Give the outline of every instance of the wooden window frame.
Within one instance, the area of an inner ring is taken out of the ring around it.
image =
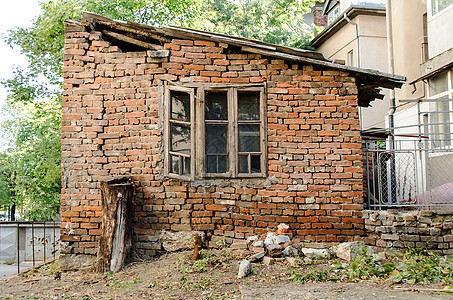
[[[196,130],[195,129],[195,100],[194,89],[177,86],[171,86],[166,84],[164,85],[165,93],[164,97],[165,101],[164,110],[165,119],[164,132],[164,156],[165,154],[164,165],[165,175],[171,178],[186,180],[193,180],[195,177],[196,156],[195,147]],[[190,98],[190,126],[191,136],[190,159],[191,157],[190,166],[191,170],[189,175],[170,173],[170,157],[172,154],[170,149],[171,145],[171,132],[170,128],[171,120],[171,100],[170,96],[172,91],[183,92],[189,94]]]
[[[164,167],[166,175],[171,178],[187,180],[192,180],[200,178],[261,178],[266,176],[267,172],[267,139],[266,126],[267,122],[265,90],[265,85],[221,85],[171,86],[165,83],[165,103],[164,107],[165,115],[164,127],[165,149]],[[228,157],[229,167],[227,173],[207,173],[205,159],[206,159],[205,150],[205,92],[227,91],[228,121]],[[191,172],[190,176],[180,175],[169,172],[170,168],[169,164],[170,158],[170,95],[171,91],[178,91],[190,93],[191,105]],[[238,125],[242,123],[251,123],[260,125],[260,152],[249,153],[249,155],[257,154],[261,155],[260,164],[261,173],[239,173],[238,142]],[[238,121],[238,91],[251,91],[259,92],[260,96],[260,121]]]

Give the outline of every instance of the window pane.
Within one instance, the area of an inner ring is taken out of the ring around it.
[[[430,97],[432,97],[436,95],[447,91],[448,89],[448,83],[447,72],[444,72],[429,79],[429,87]]]
[[[207,173],[223,173],[227,172],[228,168],[228,125],[209,125],[211,124],[205,126],[205,145],[206,163],[206,167]]]
[[[185,125],[171,124],[170,123],[171,143],[171,151],[183,153],[191,155],[191,138],[190,127]]]
[[[206,158],[206,172],[209,173],[217,173],[217,156],[215,155],[207,155]]]
[[[228,170],[228,156],[226,155],[221,155],[223,156],[218,156],[218,172],[221,173],[226,173]]]
[[[238,93],[238,120],[260,120],[260,92],[240,91]]]
[[[179,174],[179,161],[180,157],[179,156],[171,155],[170,158],[170,173]]]
[[[261,171],[261,166],[260,155],[251,155],[251,173],[260,173]]]
[[[443,10],[449,6],[453,4],[453,0],[431,0],[432,2],[432,14],[434,15]]]
[[[248,162],[248,155],[239,155],[238,164],[239,169],[239,173],[249,173]]]
[[[206,160],[206,167],[207,173],[226,173],[228,170],[228,155],[207,155]]]
[[[182,158],[184,162],[183,167],[183,172],[181,172],[185,175],[190,175],[190,167],[191,159],[188,157],[180,157]]]
[[[205,130],[205,154],[228,154],[228,125],[215,125],[206,125]]]
[[[256,124],[242,124],[238,126],[238,134],[239,152],[260,152],[260,125]]]
[[[171,119],[175,120],[184,121],[190,122],[190,96],[188,93],[176,91],[171,91]]]
[[[205,97],[205,120],[228,120],[227,97],[227,92],[222,91],[220,92],[206,92]]]

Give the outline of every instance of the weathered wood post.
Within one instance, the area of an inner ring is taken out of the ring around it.
[[[102,218],[101,235],[97,258],[96,272],[102,272],[111,271],[116,272],[122,269],[128,261],[132,246],[132,209],[133,187],[129,176],[121,176],[123,177],[106,178],[101,182],[102,204]]]

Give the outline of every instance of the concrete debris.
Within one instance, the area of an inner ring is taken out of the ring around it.
[[[366,248],[361,244],[357,242],[346,242],[337,245],[330,248],[331,253],[334,253],[337,257],[347,261],[349,262],[350,261],[358,255],[361,251],[362,250],[366,250],[367,255],[373,255],[374,251],[370,248]]]
[[[250,261],[246,260],[242,260],[239,266],[238,274],[237,276],[239,279],[248,276],[252,271],[252,266]]]
[[[270,265],[274,264],[275,260],[274,258],[267,256],[266,255],[263,259],[263,263],[266,265]]]
[[[255,242],[253,244],[254,247],[264,247],[264,241],[259,240]]]
[[[274,233],[270,232],[268,232],[264,241],[264,244],[266,247],[271,244],[274,244],[274,239],[276,236]]]
[[[291,246],[286,247],[283,251],[283,255],[286,257],[293,256],[297,256],[299,253],[299,251],[295,248]]]
[[[272,244],[271,244],[266,247],[267,252],[269,256],[274,257],[278,257],[282,255],[283,254],[282,247],[278,244],[274,244],[276,243]]]
[[[288,236],[284,235],[279,235],[274,238],[274,242],[278,244],[288,243],[290,242],[290,238]]]
[[[261,252],[259,252],[249,257],[248,260],[251,262],[255,262],[261,260],[265,256],[265,252],[263,251]]]
[[[305,256],[311,258],[317,257],[322,257],[326,258],[330,257],[329,253],[327,249],[320,249],[306,248],[302,248],[302,251]]]

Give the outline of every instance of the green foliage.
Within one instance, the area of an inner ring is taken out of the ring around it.
[[[355,282],[360,280],[379,279],[387,279],[397,283],[402,282],[411,284],[420,283],[424,284],[437,283],[449,284],[453,283],[453,257],[442,257],[437,254],[421,249],[408,249],[401,257],[393,256],[386,262],[377,259],[377,255],[370,255],[367,248],[359,249],[358,255],[348,264],[344,264],[337,262],[333,262],[331,270],[318,271],[312,268],[306,274],[302,274],[298,268],[292,270],[291,280],[305,283],[309,281],[350,281]]]
[[[329,274],[328,270],[318,271],[313,268],[310,268],[308,272],[305,274],[301,274],[299,270],[295,269],[292,270],[292,273],[290,277],[290,280],[297,282],[305,283],[308,282],[323,282],[328,280],[329,278]]]
[[[0,178],[0,192],[3,196],[3,206],[8,206],[14,203],[22,207],[26,212],[25,217],[32,220],[50,220],[57,214],[60,200],[61,179],[60,162],[61,162],[60,129],[61,110],[58,100],[49,100],[45,102],[32,102],[10,101],[8,109],[10,117],[2,124],[3,130],[9,136],[11,143],[8,152],[1,155],[2,160],[8,160],[8,164],[2,165],[0,173],[5,174],[5,167],[9,168],[10,181]],[[9,182],[9,190],[4,188]]]
[[[214,0],[206,0],[203,2],[204,18],[199,20],[198,26],[206,30],[228,34],[247,38],[260,40],[271,43],[296,47],[302,47],[307,48],[314,35],[320,28],[308,25],[304,23],[303,15],[310,12],[310,8],[314,5],[315,1],[311,0],[240,0],[236,1]]]
[[[419,283],[426,284],[437,282],[441,282],[447,284],[453,283],[453,257],[442,257],[432,252],[426,250],[414,249],[409,249],[403,256],[399,262],[395,263],[395,269],[390,274],[390,279],[395,282]]]
[[[216,268],[224,264],[227,264],[233,257],[230,249],[224,248],[220,248],[222,249],[208,250],[204,249],[200,250],[200,254],[201,258],[187,266],[184,266],[181,271],[183,273],[201,273],[207,271],[209,267]]]

